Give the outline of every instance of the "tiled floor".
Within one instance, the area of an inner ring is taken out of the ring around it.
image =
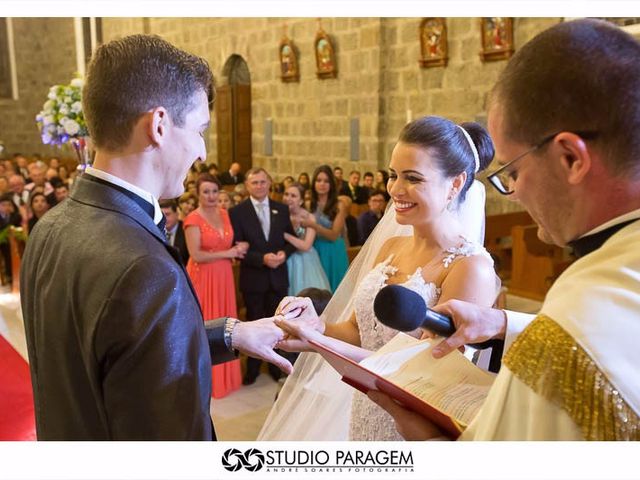
[[[237,391],[222,399],[212,399],[211,410],[218,438],[225,441],[249,440],[255,440],[268,414],[280,385],[272,380],[268,374],[262,373],[254,385],[242,387]],[[0,334],[4,336],[26,360],[27,356],[22,319],[19,307],[19,300],[17,296],[6,293],[0,293]],[[507,308],[512,310],[531,313],[537,313],[542,303],[518,297],[507,295]]]

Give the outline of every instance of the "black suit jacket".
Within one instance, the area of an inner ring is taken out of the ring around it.
[[[287,257],[297,250],[284,239],[284,232],[295,235],[290,220],[288,207],[281,203],[270,200],[270,228],[268,242],[265,238],[258,218],[250,198],[249,198],[229,210],[230,217],[234,232],[234,241],[247,241],[250,246],[245,258],[241,261],[239,285],[241,292],[258,293],[270,290],[286,290],[288,286],[288,275],[286,262],[275,269],[271,269],[263,264],[263,258],[266,253],[276,253],[280,250],[285,251]]]
[[[242,173],[238,173],[238,174],[235,181],[233,178],[230,174],[229,171],[226,171],[221,174],[218,177],[222,185],[235,185],[240,184],[244,182],[244,176]]]
[[[83,175],[77,179],[70,197],[42,218],[29,236],[21,268],[21,300],[27,340],[34,397],[37,433],[40,440],[198,440],[215,439],[209,412],[211,389],[211,352],[217,361],[225,361],[234,357],[223,345],[223,320],[216,321],[206,331],[197,298],[176,251],[169,246],[152,219],[137,202],[117,189]]]
[[[363,187],[359,186],[355,187],[354,191],[352,191],[348,182],[343,182],[343,184],[339,194],[347,196],[351,198],[354,203],[359,204],[367,204],[369,194],[367,189]]]
[[[190,257],[188,249],[186,243],[183,221],[179,221],[175,236],[174,241],[173,247],[177,249],[179,253],[182,260],[183,265],[187,266],[186,265]]]

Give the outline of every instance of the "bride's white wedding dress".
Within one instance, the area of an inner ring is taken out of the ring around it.
[[[339,374],[317,354],[308,352],[301,354],[294,366],[294,372],[287,380],[259,435],[257,440],[283,440],[288,441],[311,440],[317,441],[359,439],[375,440],[400,439],[389,416],[353,388],[341,381]],[[395,219],[395,212],[390,201],[390,207],[351,265],[346,276],[333,296],[322,316],[326,323],[347,322],[355,310],[363,348],[377,350],[398,332],[378,323],[373,313],[373,298],[395,273],[389,262],[376,265],[377,254],[390,237],[413,236],[413,227],[398,224]],[[488,254],[480,245],[484,238],[484,214],[485,192],[481,182],[475,181],[457,215],[467,237],[479,243],[463,241],[461,246],[445,253],[442,264],[447,268],[455,258],[461,255]],[[436,303],[440,294],[433,283],[424,282],[420,269],[407,279],[391,279],[391,283],[402,283],[420,294],[430,306]]]
[[[397,272],[397,268],[390,264],[393,258],[393,253],[384,261],[375,266],[363,279],[356,291],[354,302],[354,308],[360,334],[361,347],[373,351],[377,351],[397,335],[398,331],[387,327],[378,321],[373,310],[374,300],[377,294]],[[349,435],[350,440],[373,441],[396,440],[404,440],[397,432],[394,422],[391,416],[360,392],[355,390],[352,402]],[[440,296],[440,289],[432,282],[425,282],[422,273],[422,267],[418,267],[404,282],[389,282],[397,283],[419,294],[424,300],[426,305],[430,307],[436,304]],[[458,247],[447,250],[442,261],[446,269],[458,257],[478,254],[489,255],[484,248],[477,244],[462,238],[462,242]]]

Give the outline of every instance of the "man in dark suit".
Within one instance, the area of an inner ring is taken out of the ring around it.
[[[270,360],[290,372],[290,363],[274,353],[271,347],[284,337],[269,318],[246,324],[228,318],[213,320],[206,329],[195,292],[178,255],[166,242],[163,217],[157,198],[177,198],[190,165],[206,156],[203,134],[210,122],[208,94],[214,95],[211,72],[206,62],[155,36],[134,35],[102,45],[94,52],[83,92],[83,109],[96,151],[94,165],[75,181],[71,196],[38,221],[28,240],[21,269],[21,300],[29,354],[38,439],[45,440],[197,440],[216,439],[210,416],[211,364],[234,359],[234,348]]]
[[[385,206],[385,199],[382,192],[374,192],[369,198],[368,202],[369,210],[361,214],[357,219],[357,225],[359,237],[359,244],[363,245],[379,222],[384,212]]]
[[[171,200],[163,200],[159,203],[163,214],[166,219],[166,223],[167,239],[168,243],[178,251],[182,260],[183,265],[186,265],[189,259],[189,252],[187,248],[183,226],[183,222],[179,218],[177,210],[178,210],[177,200],[173,199]]]
[[[350,173],[348,182],[343,184],[341,189],[338,194],[342,195],[349,196],[355,204],[367,204],[368,194],[367,190],[359,185],[360,177],[360,173],[354,170]]]
[[[242,184],[244,181],[244,176],[241,172],[241,167],[239,163],[233,162],[230,167],[229,170],[224,172],[218,177],[222,185],[233,185]]]
[[[295,236],[290,220],[288,207],[281,203],[270,200],[268,196],[271,180],[267,172],[261,168],[254,168],[248,172],[245,184],[250,197],[233,208],[229,212],[234,232],[234,242],[248,242],[250,246],[245,256],[241,261],[239,285],[246,307],[246,316],[249,321],[273,315],[281,299],[287,295],[288,285],[288,276],[286,259],[296,248],[284,240],[284,232]],[[260,360],[249,358],[247,364],[247,371],[243,380],[243,384],[252,384],[259,374]],[[279,378],[279,371],[270,365],[270,374],[275,379]]]

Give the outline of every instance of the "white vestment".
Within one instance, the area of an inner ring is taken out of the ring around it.
[[[461,436],[461,440],[640,440],[640,390],[640,269],[640,221],[635,221],[611,236],[601,247],[576,261],[558,278],[548,293],[540,312],[505,351],[502,367],[479,414]]]

